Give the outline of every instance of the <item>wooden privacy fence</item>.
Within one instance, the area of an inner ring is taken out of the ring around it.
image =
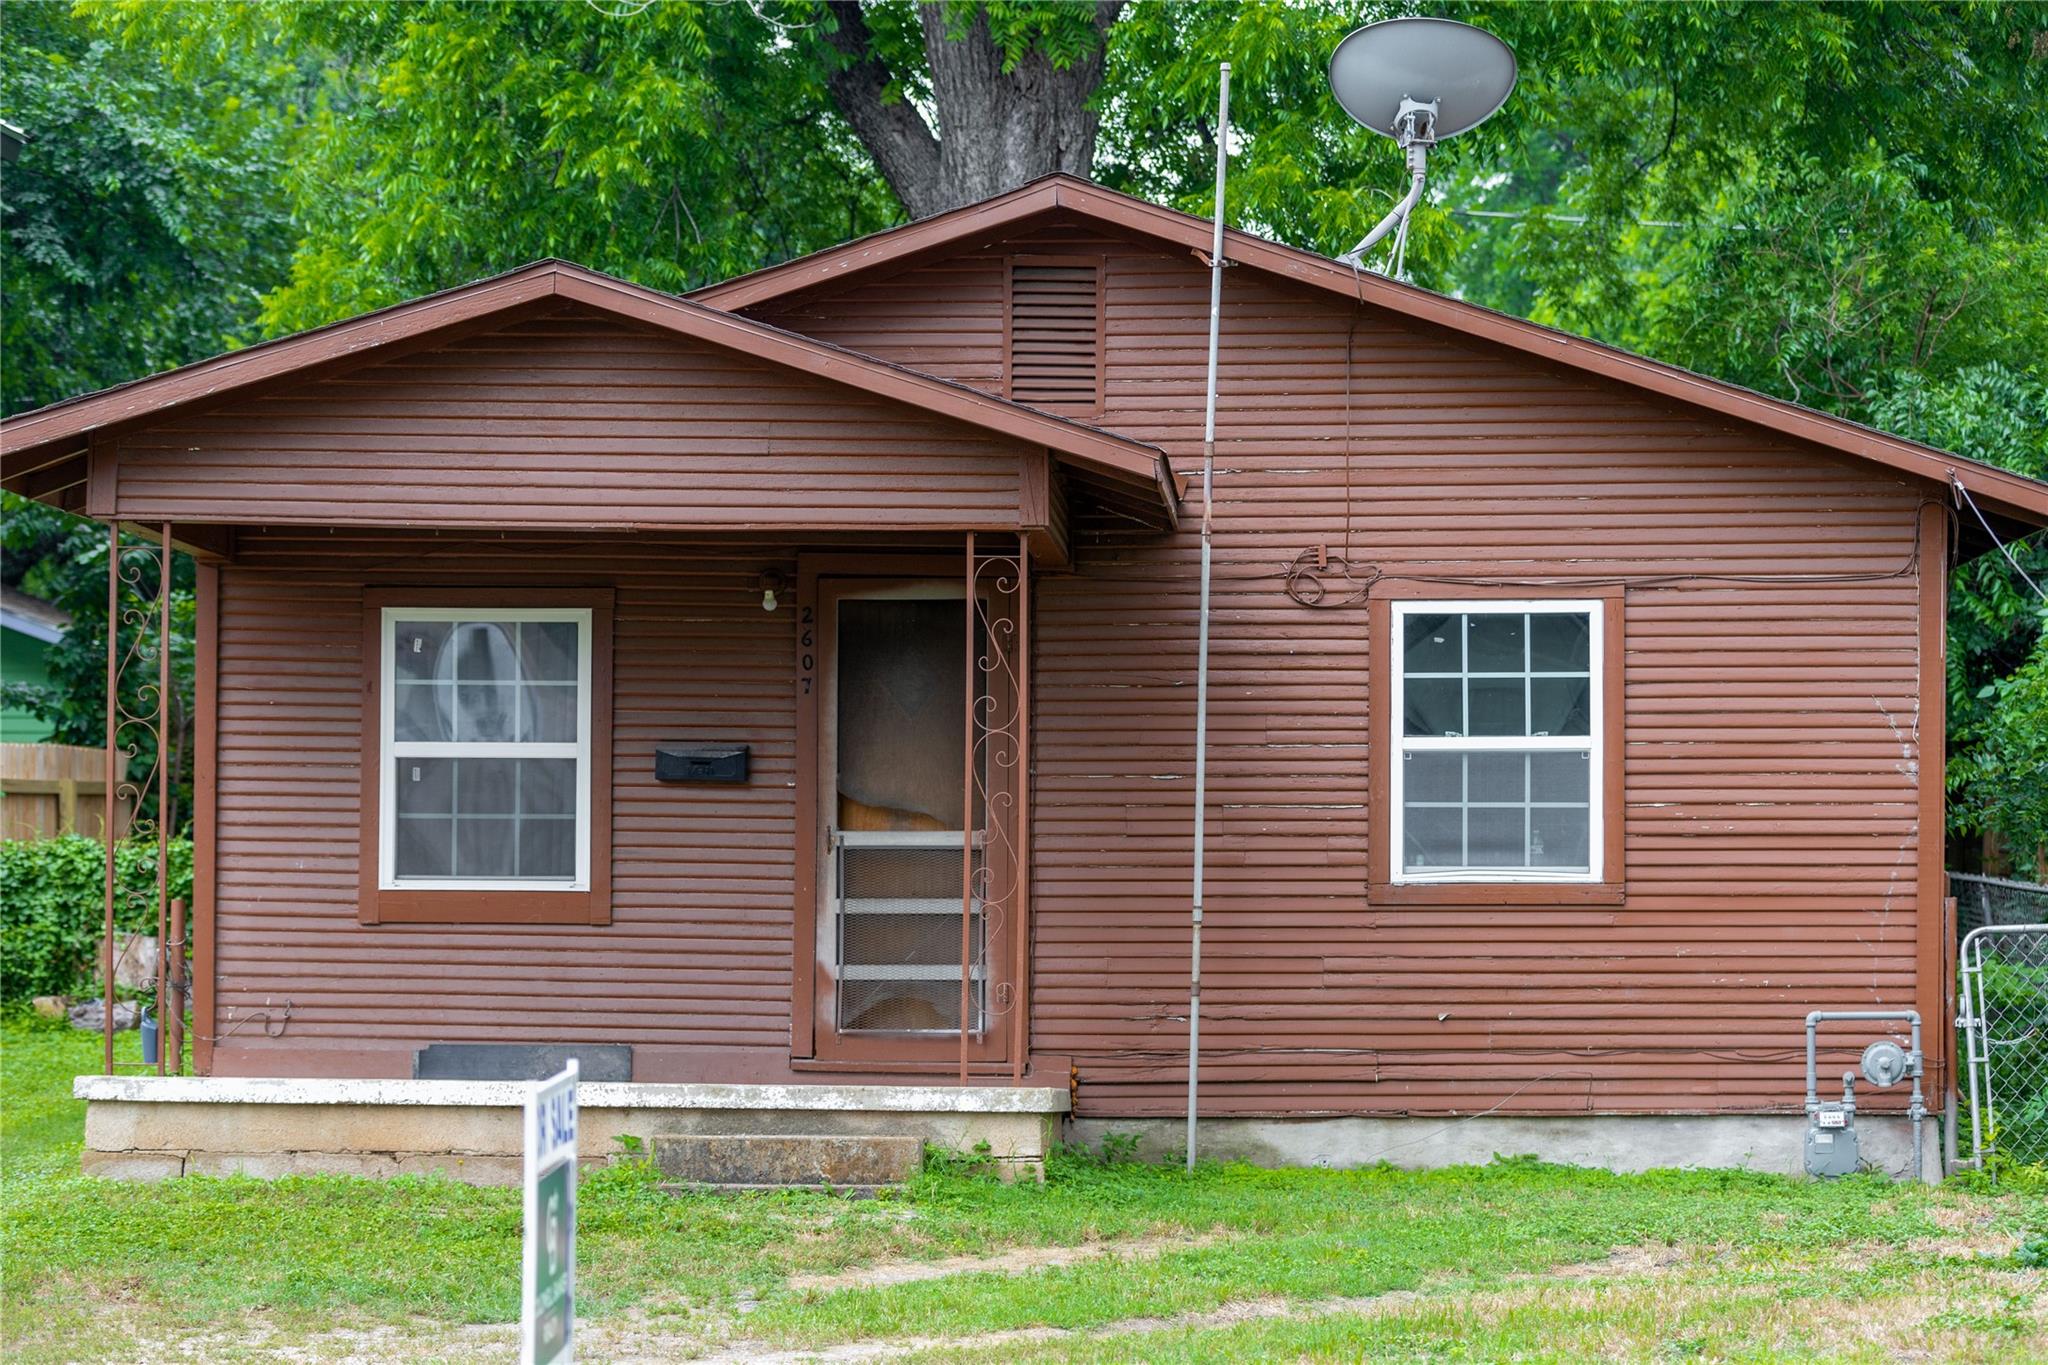
[[[0,836],[9,839],[38,839],[73,833],[103,838],[108,804],[105,788],[106,751],[102,748],[51,744],[0,743]],[[117,801],[114,828],[116,838],[126,835],[132,813],[128,801]]]

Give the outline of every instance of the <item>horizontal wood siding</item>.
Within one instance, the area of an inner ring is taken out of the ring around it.
[[[1807,1009],[1912,1006],[1916,1001],[1919,726],[1916,517],[1926,491],[1904,478],[1476,344],[1462,344],[1240,268],[1226,274],[1221,375],[1204,1010],[1203,1109],[1214,1114],[1697,1111],[1797,1108]],[[1324,608],[1304,607],[1283,593],[1289,561],[1317,548],[1390,573],[1533,577],[1583,583],[1626,578],[1626,903],[1619,906],[1384,907],[1367,903],[1370,727],[1365,607],[1332,580]],[[1077,573],[1044,580],[1036,614],[1034,1049],[1075,1058],[1083,1115],[1173,1114],[1184,1103],[1197,534],[1182,535],[1159,541],[1077,521]],[[1000,280],[1009,251],[1105,254],[1109,373],[1102,426],[1166,447],[1181,473],[1198,475],[1208,278],[1196,261],[1130,241],[1057,228],[840,291],[780,301],[761,316],[820,338],[992,387],[1000,372]],[[1747,582],[1792,574],[1868,581]]]
[[[516,539],[290,530],[247,533],[221,578],[217,1071],[223,1074],[408,1074],[413,1049],[426,1041],[582,1040],[636,1043],[638,1079],[756,1079],[787,1074],[794,830],[794,611],[761,609],[760,573],[796,578],[788,548],[572,536]],[[616,585],[613,923],[603,928],[357,924],[363,587],[431,584]],[[723,740],[752,745],[752,781],[744,787],[656,784],[651,771],[655,744]]]
[[[525,526],[865,529],[1015,524],[1019,455],[1033,448],[914,408],[656,331],[571,310],[312,383],[240,400],[124,437],[119,450],[118,511],[130,519],[315,524],[362,522],[431,526]]]

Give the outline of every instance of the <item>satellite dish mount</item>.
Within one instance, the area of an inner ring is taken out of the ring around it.
[[[1492,33],[1456,21],[1417,17],[1384,21],[1355,30],[1339,44],[1330,61],[1330,85],[1340,105],[1360,124],[1395,141],[1404,152],[1411,185],[1403,198],[1342,260],[1359,268],[1366,253],[1392,232],[1396,234],[1392,256],[1393,274],[1402,271],[1409,220],[1424,190],[1429,151],[1440,139],[1473,129],[1501,107],[1514,87],[1518,70],[1512,50]]]

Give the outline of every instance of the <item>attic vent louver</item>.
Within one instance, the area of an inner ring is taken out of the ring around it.
[[[1011,261],[1007,366],[1010,398],[1027,405],[1068,412],[1094,412],[1100,408],[1102,382],[1102,266],[1099,259],[1020,257]]]

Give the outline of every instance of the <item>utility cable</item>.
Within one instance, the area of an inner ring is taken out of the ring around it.
[[[1948,471],[1951,486],[1958,496],[1958,508],[1966,504],[2001,554],[2019,576],[2044,602],[2048,602],[2048,593],[2027,572],[2017,558],[1996,533],[1953,468]]]

